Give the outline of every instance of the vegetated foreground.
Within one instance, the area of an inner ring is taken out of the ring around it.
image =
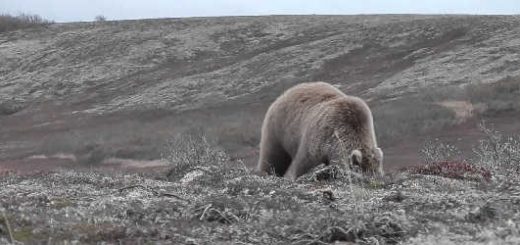
[[[175,142],[167,158],[172,165],[169,173],[142,174],[104,173],[93,171],[74,171],[66,170],[29,176],[7,174],[0,179],[0,208],[3,215],[0,219],[0,242],[63,244],[75,241],[81,245],[104,242],[111,244],[323,244],[339,242],[355,242],[361,244],[520,244],[520,190],[519,175],[520,144],[517,138],[503,136],[485,128],[488,137],[475,146],[475,159],[471,161],[454,160],[452,147],[442,143],[428,145],[423,151],[427,165],[387,176],[378,180],[365,178],[342,166],[320,167],[295,182],[276,177],[261,177],[254,175],[239,161],[231,161],[224,152],[210,146],[202,135],[185,135]]]

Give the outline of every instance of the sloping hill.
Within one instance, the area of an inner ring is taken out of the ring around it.
[[[221,145],[233,151],[244,152],[256,147],[263,113],[271,101],[283,90],[297,83],[318,80],[334,83],[347,93],[360,96],[368,100],[373,108],[383,144],[389,145],[396,136],[406,131],[413,134],[452,125],[454,113],[437,102],[443,99],[458,99],[464,85],[478,83],[491,83],[520,76],[520,19],[516,16],[416,16],[398,15],[368,16],[281,16],[172,19],[56,24],[43,28],[0,33],[0,159],[10,159],[41,153],[76,152],[76,156],[98,147],[108,156],[128,158],[154,159],[159,157],[164,142],[174,134],[188,128],[202,127]],[[399,126],[403,120],[411,123]],[[438,94],[451,93],[445,98]]]

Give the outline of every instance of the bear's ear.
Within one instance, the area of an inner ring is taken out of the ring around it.
[[[362,158],[362,154],[360,150],[356,149],[354,150],[353,150],[350,156],[351,162],[353,165],[357,165],[360,166],[361,164]]]

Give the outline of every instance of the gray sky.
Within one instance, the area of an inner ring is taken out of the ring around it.
[[[434,14],[520,14],[520,0],[387,0],[145,0],[13,0],[0,0],[0,13],[16,14],[21,13],[38,14],[45,18],[60,22],[83,21],[92,21],[96,15],[104,15],[108,20],[121,19],[133,19],[171,17],[250,15],[301,14],[395,14],[399,13]]]

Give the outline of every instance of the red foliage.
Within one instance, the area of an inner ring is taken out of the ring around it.
[[[459,179],[480,180],[491,181],[491,172],[483,167],[474,165],[463,161],[441,161],[417,167],[413,167],[411,170],[412,173],[428,175],[436,175],[445,177],[450,178]]]

